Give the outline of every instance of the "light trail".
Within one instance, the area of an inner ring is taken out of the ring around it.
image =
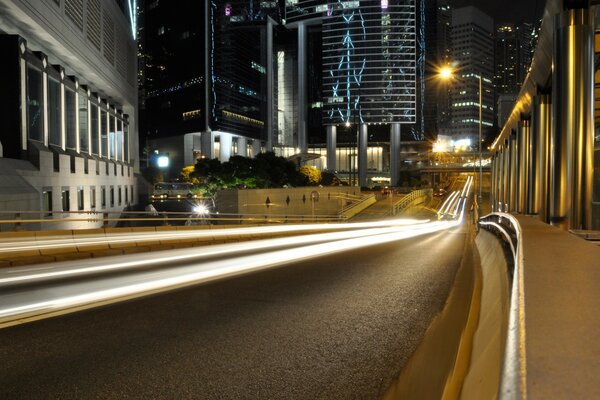
[[[230,237],[246,237],[260,235],[296,233],[319,230],[326,231],[374,228],[388,226],[398,226],[411,225],[428,222],[426,220],[404,219],[393,219],[391,220],[358,223],[332,224],[300,224],[277,226],[266,226],[234,228],[212,229],[154,232],[133,232],[95,235],[77,235],[64,239],[50,239],[19,241],[8,241],[0,244],[0,253],[36,250],[56,249],[75,246],[80,247],[99,245],[140,243],[146,241],[164,241],[190,239],[220,239]]]
[[[408,229],[404,229],[362,237],[322,243],[240,257],[234,257],[221,260],[197,263],[151,271],[144,271],[125,275],[113,276],[81,282],[65,282],[52,284],[52,290],[26,290],[0,295],[0,327],[6,327],[25,322],[89,308],[199,284],[291,263],[386,243],[442,231],[458,226],[462,221],[458,219],[454,221],[436,221],[418,225]],[[168,257],[162,262],[169,267]],[[104,259],[98,259],[100,264]]]
[[[326,242],[384,234],[385,233],[412,230],[419,224],[412,225],[401,225],[394,227],[373,228],[348,231],[306,235],[271,239],[255,240],[247,242],[215,245],[204,247],[200,250],[196,248],[173,250],[153,253],[154,257],[149,258],[147,254],[135,254],[104,257],[100,263],[97,259],[58,262],[39,266],[3,268],[0,272],[0,288],[16,284],[26,284],[66,277],[79,277],[96,274],[140,268],[149,269],[168,263],[197,262],[208,258],[243,252],[267,250],[279,247],[304,245],[313,243]],[[426,224],[426,220],[420,224]]]
[[[202,254],[198,254],[198,248],[165,251],[148,254],[139,254],[51,264],[38,267],[18,268],[2,271],[0,278],[0,287],[4,289],[0,295],[0,328],[113,303],[200,284],[320,257],[440,232],[457,227],[462,223],[473,179],[470,175],[460,195],[456,194],[445,203],[447,211],[453,206],[456,219],[439,221],[393,220],[364,223],[336,225],[320,224],[292,226],[237,228],[233,231],[254,235],[261,232],[298,232],[331,227],[345,231],[322,233],[273,239],[254,240],[244,243],[211,246],[202,248]],[[216,230],[203,232],[213,236]],[[239,255],[245,251],[254,254]],[[230,236],[231,230],[226,230]]]

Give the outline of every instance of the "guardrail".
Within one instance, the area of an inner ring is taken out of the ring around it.
[[[122,226],[124,224],[146,223],[155,226],[177,224],[182,225],[248,223],[334,222],[341,221],[342,217],[338,215],[286,215],[262,214],[235,214],[213,213],[176,212],[156,211],[101,211],[0,211],[0,226],[10,226],[10,229],[0,229],[0,231],[11,230],[18,231],[27,229],[27,224],[44,224],[81,222],[90,223],[95,223],[104,228],[114,225]]]
[[[393,205],[392,211],[392,215],[396,215],[402,212],[409,207],[415,205],[421,204],[427,201],[430,201],[433,195],[433,189],[423,189],[411,192]]]
[[[369,194],[371,195],[366,195],[362,197],[362,199],[345,207],[339,212],[338,217],[340,219],[346,220],[350,218],[359,213],[376,202],[375,194]]]
[[[510,304],[508,326],[500,387],[498,395],[500,399],[526,399],[526,361],[525,338],[525,313],[524,292],[522,231],[517,219],[512,215],[504,213],[491,213],[478,220],[481,227],[494,233],[509,245],[513,257],[512,270],[508,271],[509,283],[512,277],[512,285],[510,291]]]

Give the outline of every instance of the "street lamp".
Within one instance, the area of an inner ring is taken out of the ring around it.
[[[482,102],[482,76],[480,73],[478,77],[479,83],[479,143],[478,147],[479,153],[479,194],[478,199],[480,204],[482,200],[482,109],[483,111]],[[439,69],[439,74],[440,79],[445,80],[450,80],[454,75],[454,71],[452,67],[448,66],[444,66]]]

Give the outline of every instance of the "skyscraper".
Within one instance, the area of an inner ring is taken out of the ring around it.
[[[512,24],[504,24],[497,27],[495,37],[495,64],[494,83],[496,99],[496,104],[501,99],[505,102],[512,97],[516,97],[526,77],[532,58],[534,26],[528,22],[516,25]],[[500,107],[498,106],[497,126],[502,126],[505,121],[506,113],[500,114]]]
[[[421,78],[425,83],[425,90],[423,98],[424,116],[424,133],[427,139],[432,140],[440,133],[445,134],[449,128],[450,122],[449,83],[438,78],[438,74],[441,67],[451,64],[451,30],[452,12],[448,0],[425,0],[425,42],[426,46],[425,59],[425,74]]]
[[[469,6],[452,11],[452,59],[456,66],[456,81],[451,86],[451,133],[455,139],[469,139],[474,143],[478,142],[480,104],[479,100],[480,96],[479,89],[481,78],[482,90],[482,125],[484,133],[494,126],[494,89],[493,85],[494,63],[493,19],[475,7]]]
[[[275,125],[273,109],[274,77],[274,53],[273,49],[274,29],[281,17],[279,2],[243,1],[169,2],[146,0],[144,13],[145,23],[143,54],[147,61],[144,66],[147,129],[144,133],[149,140],[149,149],[168,154],[172,161],[172,174],[177,174],[182,166],[194,164],[198,157],[218,158],[225,162],[233,154],[247,156],[256,154],[263,149],[271,149]]]
[[[135,44],[136,22],[135,1],[91,0],[55,0],[51,1],[1,0],[2,17],[0,21],[0,50],[3,54],[2,73],[0,77],[0,112],[3,128],[0,132],[0,208],[4,210],[41,211],[49,223],[40,224],[37,228],[69,228],[98,226],[102,222],[62,220],[76,217],[78,211],[118,212],[128,205],[137,203],[138,194],[135,173],[138,164],[136,58]]]

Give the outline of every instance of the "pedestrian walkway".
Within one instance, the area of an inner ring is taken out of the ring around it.
[[[523,232],[525,319],[527,382],[528,397],[536,399],[555,398],[600,398],[600,341],[598,337],[600,330],[600,247],[567,232],[543,223],[533,217],[517,216]]]

